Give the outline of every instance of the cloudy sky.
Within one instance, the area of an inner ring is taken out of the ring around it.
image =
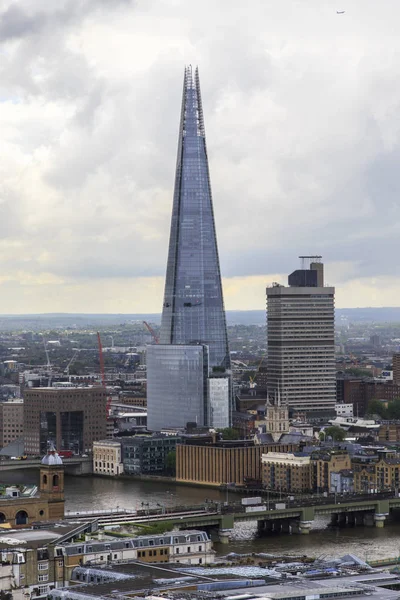
[[[157,312],[161,311],[170,221],[183,70],[185,63],[199,64],[225,301],[227,309],[262,309],[265,305],[265,284],[285,280],[285,274],[298,267],[298,254],[323,254],[327,282],[337,287],[337,307],[400,306],[400,67],[400,0],[146,0],[1,0],[0,15],[0,313],[55,312]]]

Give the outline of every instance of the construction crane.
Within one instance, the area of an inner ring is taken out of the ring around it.
[[[99,351],[99,361],[100,365],[101,383],[104,389],[106,390],[107,385],[106,387],[105,371],[104,364],[103,349],[100,334],[101,333],[97,332],[98,345]],[[111,403],[112,399],[110,395],[107,398],[106,411],[106,415],[108,419],[109,416],[111,407]]]
[[[145,321],[143,321],[143,323],[149,332],[153,339],[156,344],[159,344],[159,338],[156,334],[153,328]]]
[[[68,377],[70,368],[75,360],[79,352],[79,350],[77,349],[75,349],[74,353],[67,366],[64,371],[64,375],[65,373]]]
[[[51,387],[52,383],[52,366],[50,362],[49,355],[47,347],[47,344],[45,339],[43,339],[45,353],[46,355],[47,362],[46,366],[48,371],[48,387]]]
[[[260,368],[263,362],[265,357],[266,357],[267,353],[264,353],[262,356],[257,368],[257,369],[254,374],[255,375],[249,376],[249,380],[250,388],[254,388],[256,384],[255,381],[256,378],[258,374]]]

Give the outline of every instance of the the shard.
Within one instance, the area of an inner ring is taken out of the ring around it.
[[[215,412],[222,408],[215,399],[215,390],[222,387],[230,387],[230,380],[224,382],[230,369],[230,360],[216,236],[198,69],[194,71],[191,66],[185,68],[181,116],[169,248],[159,347],[148,347],[148,415],[150,428],[161,428],[160,410],[167,411],[166,402],[171,404],[172,400],[168,393],[169,386],[178,386],[173,374],[175,369],[177,378],[186,376],[186,390],[189,381],[197,380],[196,390],[201,390],[202,398],[195,398],[197,391],[187,397],[185,390],[179,391],[179,398],[171,408],[171,418],[163,417],[166,426],[183,419],[195,421],[203,425],[215,424]]]

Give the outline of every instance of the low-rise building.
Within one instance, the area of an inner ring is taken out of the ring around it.
[[[99,474],[103,475],[116,476],[121,475],[124,471],[122,459],[122,455],[121,442],[116,440],[110,440],[95,441],[93,443],[93,470],[94,474]]]
[[[270,452],[266,454],[262,454],[261,460],[262,464],[262,483],[264,488],[281,492],[290,493],[295,493],[310,492],[312,488],[312,468],[310,456],[305,456],[301,453],[292,453]]]
[[[292,452],[298,450],[298,445],[292,444],[274,444],[268,445],[256,444],[251,440],[244,440],[240,441],[222,441],[206,445],[200,445],[178,444],[176,448],[176,480],[184,482],[218,486],[232,484],[239,486],[245,486],[247,481],[258,482],[261,486],[261,457],[263,453],[272,452]]]
[[[331,473],[351,469],[351,461],[350,456],[346,450],[336,449],[323,448],[315,451],[311,454],[311,460],[313,465],[312,478],[313,490],[320,492],[329,492],[331,484]]]
[[[135,475],[164,473],[167,468],[167,458],[169,454],[175,450],[177,444],[180,440],[179,436],[175,435],[152,434],[150,435],[139,435],[121,438],[122,458],[124,470],[125,473]]]
[[[62,557],[65,575],[68,581],[75,579],[73,573],[76,568],[86,565],[92,567],[100,567],[117,563],[133,561],[148,563],[167,563],[171,562],[192,565],[209,564],[215,561],[215,553],[212,547],[212,543],[206,532],[194,530],[182,530],[162,534],[142,536],[132,538],[97,540],[93,539],[76,543],[69,543],[56,546],[55,551],[58,556]],[[81,576],[78,580],[85,581]]]
[[[342,493],[340,494],[353,493],[354,491],[354,474],[352,470],[344,470],[337,472],[331,472],[330,491],[332,493]]]
[[[396,422],[384,423],[380,425],[378,433],[378,441],[382,443],[388,442],[391,443],[400,443],[400,422],[398,421]]]
[[[39,487],[35,485],[30,486],[20,485],[0,486],[0,524],[4,527],[19,528],[38,522],[55,519],[60,519],[64,517],[64,465],[56,452],[50,452],[43,458],[40,473],[40,480]]]

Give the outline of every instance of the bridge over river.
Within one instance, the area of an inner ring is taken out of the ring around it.
[[[72,475],[84,475],[91,474],[93,470],[93,461],[91,457],[87,456],[75,456],[71,458],[63,458],[63,463],[65,466],[65,473]],[[41,464],[41,458],[29,458],[27,459],[13,459],[15,460],[8,459],[0,461],[0,472],[13,471],[25,469],[39,469]]]
[[[211,502],[207,504],[191,507],[178,507],[168,510],[163,507],[159,509],[104,514],[98,515],[99,523],[103,526],[111,526],[115,524],[151,524],[159,522],[170,522],[179,529],[198,528],[217,532],[221,542],[228,542],[235,522],[257,521],[259,534],[278,533],[292,533],[309,534],[315,517],[321,515],[330,516],[332,525],[344,526],[349,525],[353,526],[357,525],[383,527],[387,519],[394,516],[393,512],[400,509],[400,498],[391,492],[344,498],[328,497],[316,497],[303,500],[296,500],[285,503],[272,503],[269,507],[265,505],[246,507],[239,503],[224,504]],[[91,515],[84,513],[74,513],[68,517],[86,519]]]

